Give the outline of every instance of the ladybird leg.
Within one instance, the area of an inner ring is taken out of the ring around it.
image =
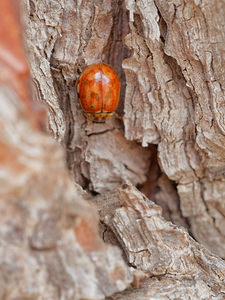
[[[123,116],[120,116],[118,113],[114,112],[115,117],[118,119],[123,120],[127,118]]]

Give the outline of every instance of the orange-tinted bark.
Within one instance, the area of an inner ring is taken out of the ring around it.
[[[84,218],[74,229],[75,236],[77,241],[83,249],[83,251],[87,253],[95,251],[99,251],[103,246],[102,240],[100,238],[97,231],[97,227],[92,224],[93,223],[88,223]]]
[[[37,104],[32,103],[32,99],[30,94],[29,83],[29,68],[25,56],[22,44],[21,31],[19,19],[20,5],[20,1],[10,0],[1,0],[0,3],[0,84],[10,87],[17,95],[19,99],[25,103],[27,110],[27,116],[31,119],[33,126],[37,126],[44,122],[45,116],[43,116],[43,109],[41,108],[39,109]],[[36,112],[41,111],[41,114],[35,113],[31,110],[35,109]]]

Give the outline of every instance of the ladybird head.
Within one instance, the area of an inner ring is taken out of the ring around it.
[[[105,123],[105,121],[111,118],[114,113],[115,112],[107,112],[91,113],[85,112],[86,117],[90,120],[96,123]]]

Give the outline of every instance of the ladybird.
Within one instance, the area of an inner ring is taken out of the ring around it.
[[[94,122],[100,123],[104,123],[107,119],[111,118],[115,111],[118,105],[120,96],[120,90],[121,86],[119,78],[115,71],[108,65],[104,63],[96,63],[98,64],[93,64],[87,67],[81,74],[77,84],[77,90],[81,106],[87,118]]]

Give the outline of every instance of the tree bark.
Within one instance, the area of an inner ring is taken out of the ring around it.
[[[0,77],[0,95],[2,108],[0,112],[0,134],[2,171],[0,193],[2,197],[1,208],[1,281],[0,298],[6,300],[29,299],[224,299],[225,265],[223,260],[225,251],[225,171],[224,138],[225,134],[223,102],[225,98],[224,53],[225,1],[195,0],[117,0],[85,1],[61,0],[22,0],[23,39],[30,68],[36,102],[31,99],[28,82],[28,68],[21,45],[15,1],[2,0],[0,24],[4,22],[4,14],[11,16],[13,21],[0,34],[0,42],[17,63],[12,68],[11,63],[0,49],[0,62],[4,71]],[[103,124],[95,124],[85,118],[79,103],[76,88],[77,80],[87,65],[101,61],[110,64],[120,76],[122,87],[120,102],[117,112],[125,117],[121,120],[113,118]],[[37,101],[44,103],[48,113],[49,133],[44,130],[45,116]]]

